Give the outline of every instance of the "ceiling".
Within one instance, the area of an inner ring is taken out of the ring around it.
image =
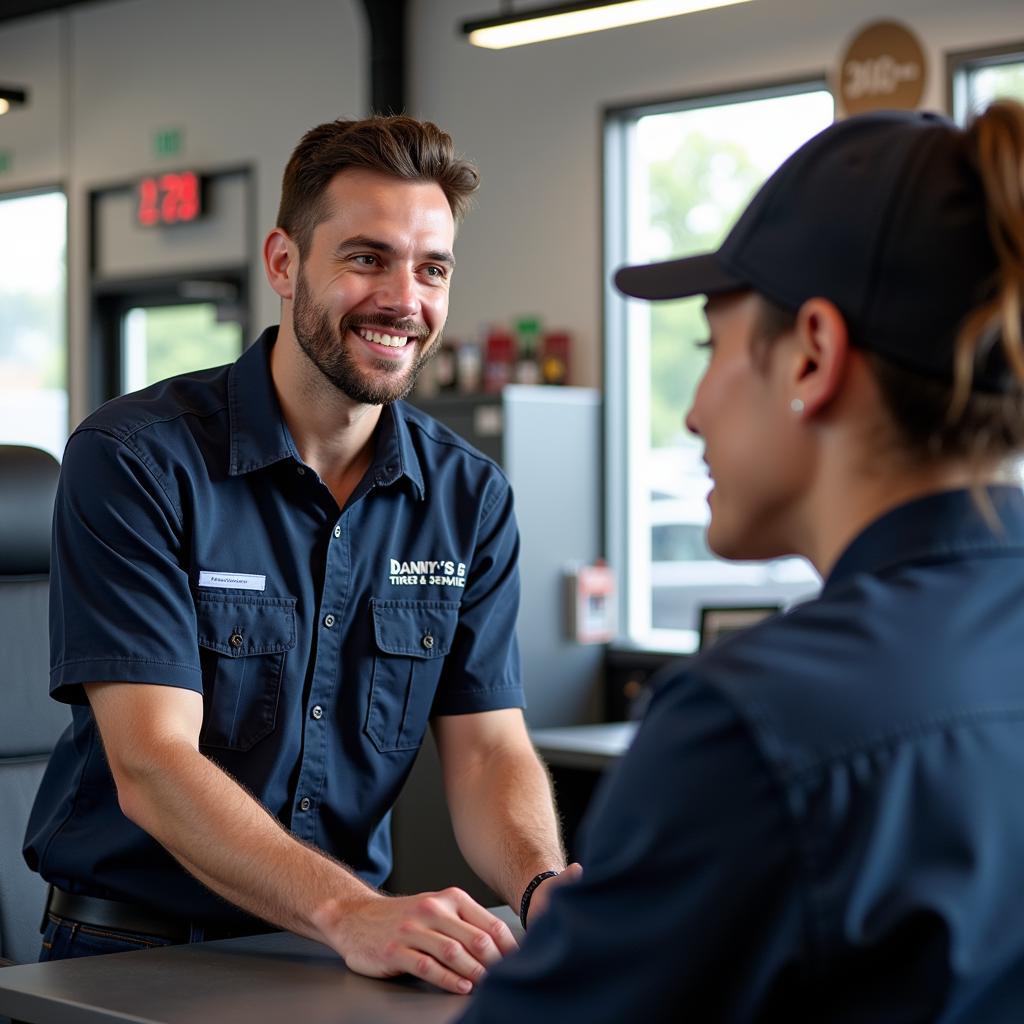
[[[0,22],[8,21],[92,1],[90,0],[0,0]]]

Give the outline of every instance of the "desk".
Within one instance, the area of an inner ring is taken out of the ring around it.
[[[635,737],[639,722],[631,721],[599,724],[537,729],[531,731],[531,738],[536,748],[546,763],[553,767],[576,768],[602,771],[624,754]]]
[[[639,723],[628,721],[588,725],[532,729],[530,735],[538,753],[550,768],[569,860],[580,859],[579,828],[604,772],[622,756],[634,739]]]
[[[464,997],[449,994],[407,977],[380,982],[349,972],[335,952],[308,939],[284,932],[0,969],[0,1014],[36,1024],[288,1024],[448,1024],[467,1005]],[[522,931],[508,907],[496,912],[521,937]]]

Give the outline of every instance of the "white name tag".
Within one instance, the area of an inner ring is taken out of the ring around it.
[[[198,585],[202,587],[212,587],[234,589],[264,591],[266,579],[265,575],[253,574],[200,571]]]

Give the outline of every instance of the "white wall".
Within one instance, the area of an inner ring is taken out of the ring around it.
[[[643,25],[503,51],[487,51],[469,46],[456,31],[461,21],[498,12],[499,0],[411,0],[412,111],[440,122],[482,170],[479,200],[460,233],[449,332],[456,337],[474,330],[478,322],[537,312],[546,323],[573,328],[578,338],[574,383],[595,385],[601,382],[601,171],[602,109],[608,105],[674,97],[833,71],[849,38],[870,20],[897,18],[913,29],[925,45],[930,74],[924,105],[941,109],[945,103],[944,52],[1024,39],[1024,7],[1019,0],[788,0],[764,0]]]
[[[362,116],[368,107],[367,40],[360,0],[290,0],[286,5],[266,0],[112,0],[0,25],[0,64],[4,79],[30,89],[30,105],[0,118],[0,149],[12,153],[11,171],[0,176],[0,192],[41,185],[63,184],[69,195],[70,332],[73,422],[87,411],[84,391],[88,310],[87,281],[86,197],[92,187],[129,181],[152,170],[246,164],[253,168],[257,193],[257,236],[274,223],[284,162],[304,130],[318,123],[338,116]],[[172,157],[154,155],[154,133],[167,127],[181,130],[184,149]],[[258,324],[276,322],[279,302],[267,286],[259,288],[254,305]]]

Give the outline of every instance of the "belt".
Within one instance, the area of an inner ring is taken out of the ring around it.
[[[46,915],[50,914],[84,925],[124,932],[131,932],[154,936],[179,944],[191,942],[192,922],[171,918],[139,905],[79,894],[71,894],[51,884],[42,923],[45,927]],[[230,929],[222,927],[203,928],[203,939],[223,938],[257,934],[271,930],[268,926],[262,926],[255,920],[252,927],[241,926]]]

